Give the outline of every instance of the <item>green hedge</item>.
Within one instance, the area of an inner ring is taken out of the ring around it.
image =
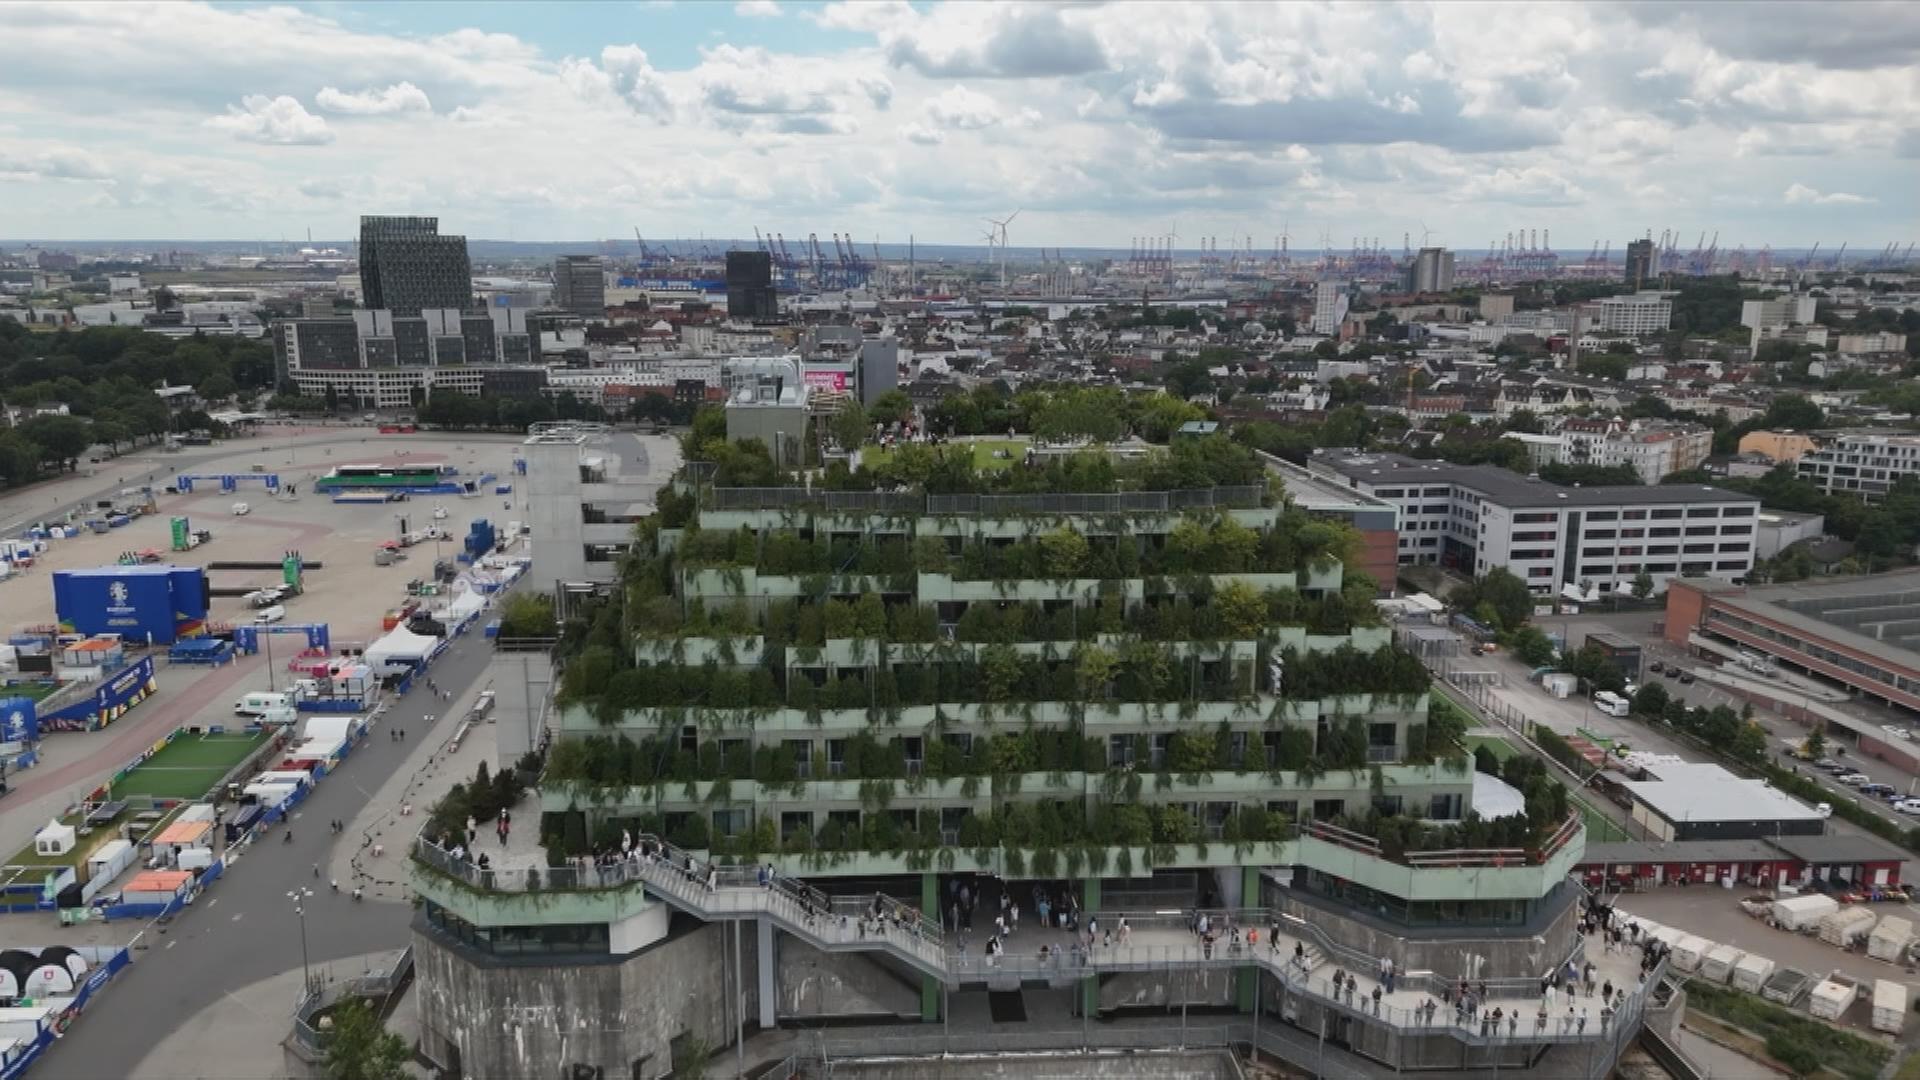
[[[1811,1075],[1820,1065],[1850,1080],[1875,1080],[1892,1053],[1889,1047],[1807,1017],[1746,993],[1700,980],[1690,980],[1686,985],[1688,1006],[1766,1039],[1768,1054],[1804,1075]]]

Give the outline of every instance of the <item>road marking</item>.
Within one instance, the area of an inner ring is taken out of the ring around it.
[[[237,922],[241,920],[244,916],[245,912],[237,912],[232,917],[232,921]]]
[[[170,940],[165,947],[170,950],[178,944],[178,939],[174,940]]]
[[[217,906],[219,900],[216,896],[216,898],[210,899],[208,903],[209,907],[213,906]]]

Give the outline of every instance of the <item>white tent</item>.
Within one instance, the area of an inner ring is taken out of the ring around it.
[[[50,820],[49,824],[35,835],[35,854],[45,856],[55,856],[67,854],[74,848],[76,841],[76,831],[72,826],[63,824],[56,820]]]
[[[424,662],[439,642],[439,638],[414,634],[403,625],[396,628],[368,647],[363,656],[365,663],[381,676],[403,674]]]

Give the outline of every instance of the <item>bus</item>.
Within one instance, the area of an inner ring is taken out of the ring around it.
[[[390,489],[431,488],[445,482],[458,471],[452,466],[432,463],[385,465],[378,464],[344,465],[335,468],[316,482],[316,489],[323,492],[357,489]]]
[[[1624,718],[1629,715],[1630,705],[1627,699],[1610,691],[1601,690],[1594,695],[1593,700],[1597,708],[1604,713],[1611,716]]]

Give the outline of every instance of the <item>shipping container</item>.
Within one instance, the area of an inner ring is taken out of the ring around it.
[[[1898,916],[1883,917],[1869,936],[1868,955],[1872,958],[1897,963],[1903,962],[1906,952],[1914,937],[1911,920]]]
[[[1858,990],[1853,984],[1829,978],[1815,986],[1810,997],[1809,1010],[1815,1018],[1829,1021],[1838,1020],[1852,1003]]]
[[[1700,973],[1704,978],[1717,983],[1728,983],[1736,967],[1745,957],[1744,951],[1726,943],[1715,946],[1707,952],[1700,966]]]
[[[1689,973],[1695,972],[1700,966],[1709,950],[1716,944],[1696,935],[1684,935],[1673,947],[1672,961],[1676,969]]]
[[[1886,979],[1876,980],[1874,987],[1871,1025],[1873,1029],[1898,1036],[1903,1029],[1911,996],[1905,984]]]
[[[1779,928],[1795,931],[1806,931],[1818,926],[1821,920],[1838,910],[1838,901],[1828,896],[1811,894],[1775,900],[1771,908],[1771,920]]]
[[[1731,984],[1737,989],[1750,993],[1761,993],[1767,981],[1774,971],[1776,966],[1774,961],[1756,954],[1747,954],[1735,967]]]

